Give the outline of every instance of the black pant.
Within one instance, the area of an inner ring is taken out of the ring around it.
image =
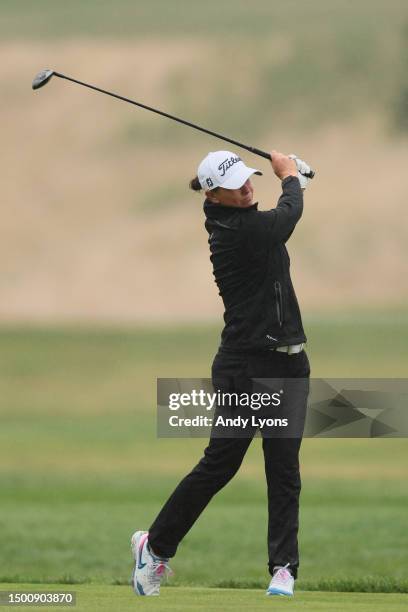
[[[165,557],[175,556],[178,545],[215,494],[230,481],[238,470],[253,437],[222,438],[211,436],[203,457],[193,469],[178,485],[159,513],[149,530],[149,542],[156,554]],[[274,566],[290,564],[289,568],[296,579],[299,564],[297,536],[298,532],[299,498],[301,487],[298,456],[302,437],[291,438],[263,437],[263,452],[268,495],[268,540],[269,570],[272,575]],[[310,372],[309,363],[305,351],[294,355],[273,351],[265,351],[254,354],[230,353],[220,349],[215,358],[212,369],[212,380],[215,387],[225,387],[227,379],[229,388],[247,386],[247,381],[252,378],[297,378],[308,379]],[[297,411],[303,410],[303,419],[306,411],[308,383],[301,403],[297,402]]]

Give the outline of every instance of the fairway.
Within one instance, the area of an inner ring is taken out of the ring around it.
[[[92,603],[100,596],[102,604],[112,593],[135,606],[128,590],[112,586],[128,584],[131,571],[130,536],[137,529],[147,529],[170,492],[200,458],[206,441],[198,439],[160,439],[156,438],[155,383],[156,376],[206,376],[219,339],[217,327],[151,330],[3,328],[1,332],[0,377],[1,417],[0,440],[0,583],[72,584]],[[253,609],[255,605],[298,605],[304,609],[318,609],[317,602],[348,601],[365,607],[377,593],[407,593],[408,541],[406,528],[408,440],[404,439],[305,439],[301,449],[302,478],[299,591],[308,591],[292,602],[265,602],[261,596],[268,582],[266,547],[266,492],[260,439],[255,439],[236,478],[216,496],[182,543],[170,566],[176,572],[165,592],[167,610],[195,600],[207,610],[214,598],[227,598],[219,606],[237,605],[240,598]],[[403,375],[407,356],[408,325],[403,315],[384,319],[312,320],[308,323],[309,349],[314,376]],[[369,346],[374,336],[393,345],[393,353],[381,354]],[[181,587],[224,587],[221,591],[180,590]],[[399,597],[378,595],[378,603],[405,601]],[[353,591],[357,594],[332,597],[329,591]],[[337,348],[335,355],[325,358],[334,342]],[[146,606],[157,606],[162,604],[149,601]],[[260,595],[259,604],[251,600]]]
[[[186,587],[175,588],[163,587],[161,597],[136,598],[129,587],[112,587],[97,585],[77,585],[73,587],[58,584],[38,585],[25,585],[9,584],[1,586],[6,590],[18,590],[61,591],[74,590],[77,595],[77,602],[74,610],[91,612],[119,610],[123,612],[143,609],[151,611],[197,612],[242,611],[247,610],[255,612],[273,609],[274,611],[297,610],[304,612],[328,611],[337,612],[386,612],[405,610],[408,604],[408,595],[391,594],[343,593],[305,592],[299,591],[294,598],[267,597],[261,590],[219,589],[190,588]],[[5,605],[4,610],[16,609]]]

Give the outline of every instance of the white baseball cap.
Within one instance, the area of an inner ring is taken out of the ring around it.
[[[203,159],[198,168],[197,175],[202,188],[206,190],[210,190],[218,187],[222,187],[226,189],[238,189],[243,185],[252,174],[262,175],[261,171],[246,166],[239,156],[229,151],[218,151],[211,152]]]

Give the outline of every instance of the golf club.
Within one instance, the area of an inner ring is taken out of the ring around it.
[[[246,145],[237,141],[179,118],[141,103],[117,94],[78,80],[55,71],[47,69],[38,73],[34,79],[31,87],[35,90],[40,88],[47,84],[53,76],[61,78],[83,86],[145,109],[163,116],[218,138],[245,149],[252,153],[271,160],[271,155],[268,153],[254,147]],[[315,173],[312,169],[309,173],[305,174],[308,178],[313,178]]]

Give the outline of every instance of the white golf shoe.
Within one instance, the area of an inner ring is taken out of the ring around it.
[[[289,563],[282,567],[275,567],[273,575],[268,588],[265,594],[269,596],[275,595],[288,596],[293,596],[294,592],[294,579],[291,573],[288,569]]]
[[[156,556],[150,550],[148,543],[148,531],[136,531],[131,538],[131,546],[135,564],[132,579],[133,588],[136,595],[145,596],[155,596],[159,595],[161,582],[167,573],[172,574],[172,570],[168,567],[168,559]]]

